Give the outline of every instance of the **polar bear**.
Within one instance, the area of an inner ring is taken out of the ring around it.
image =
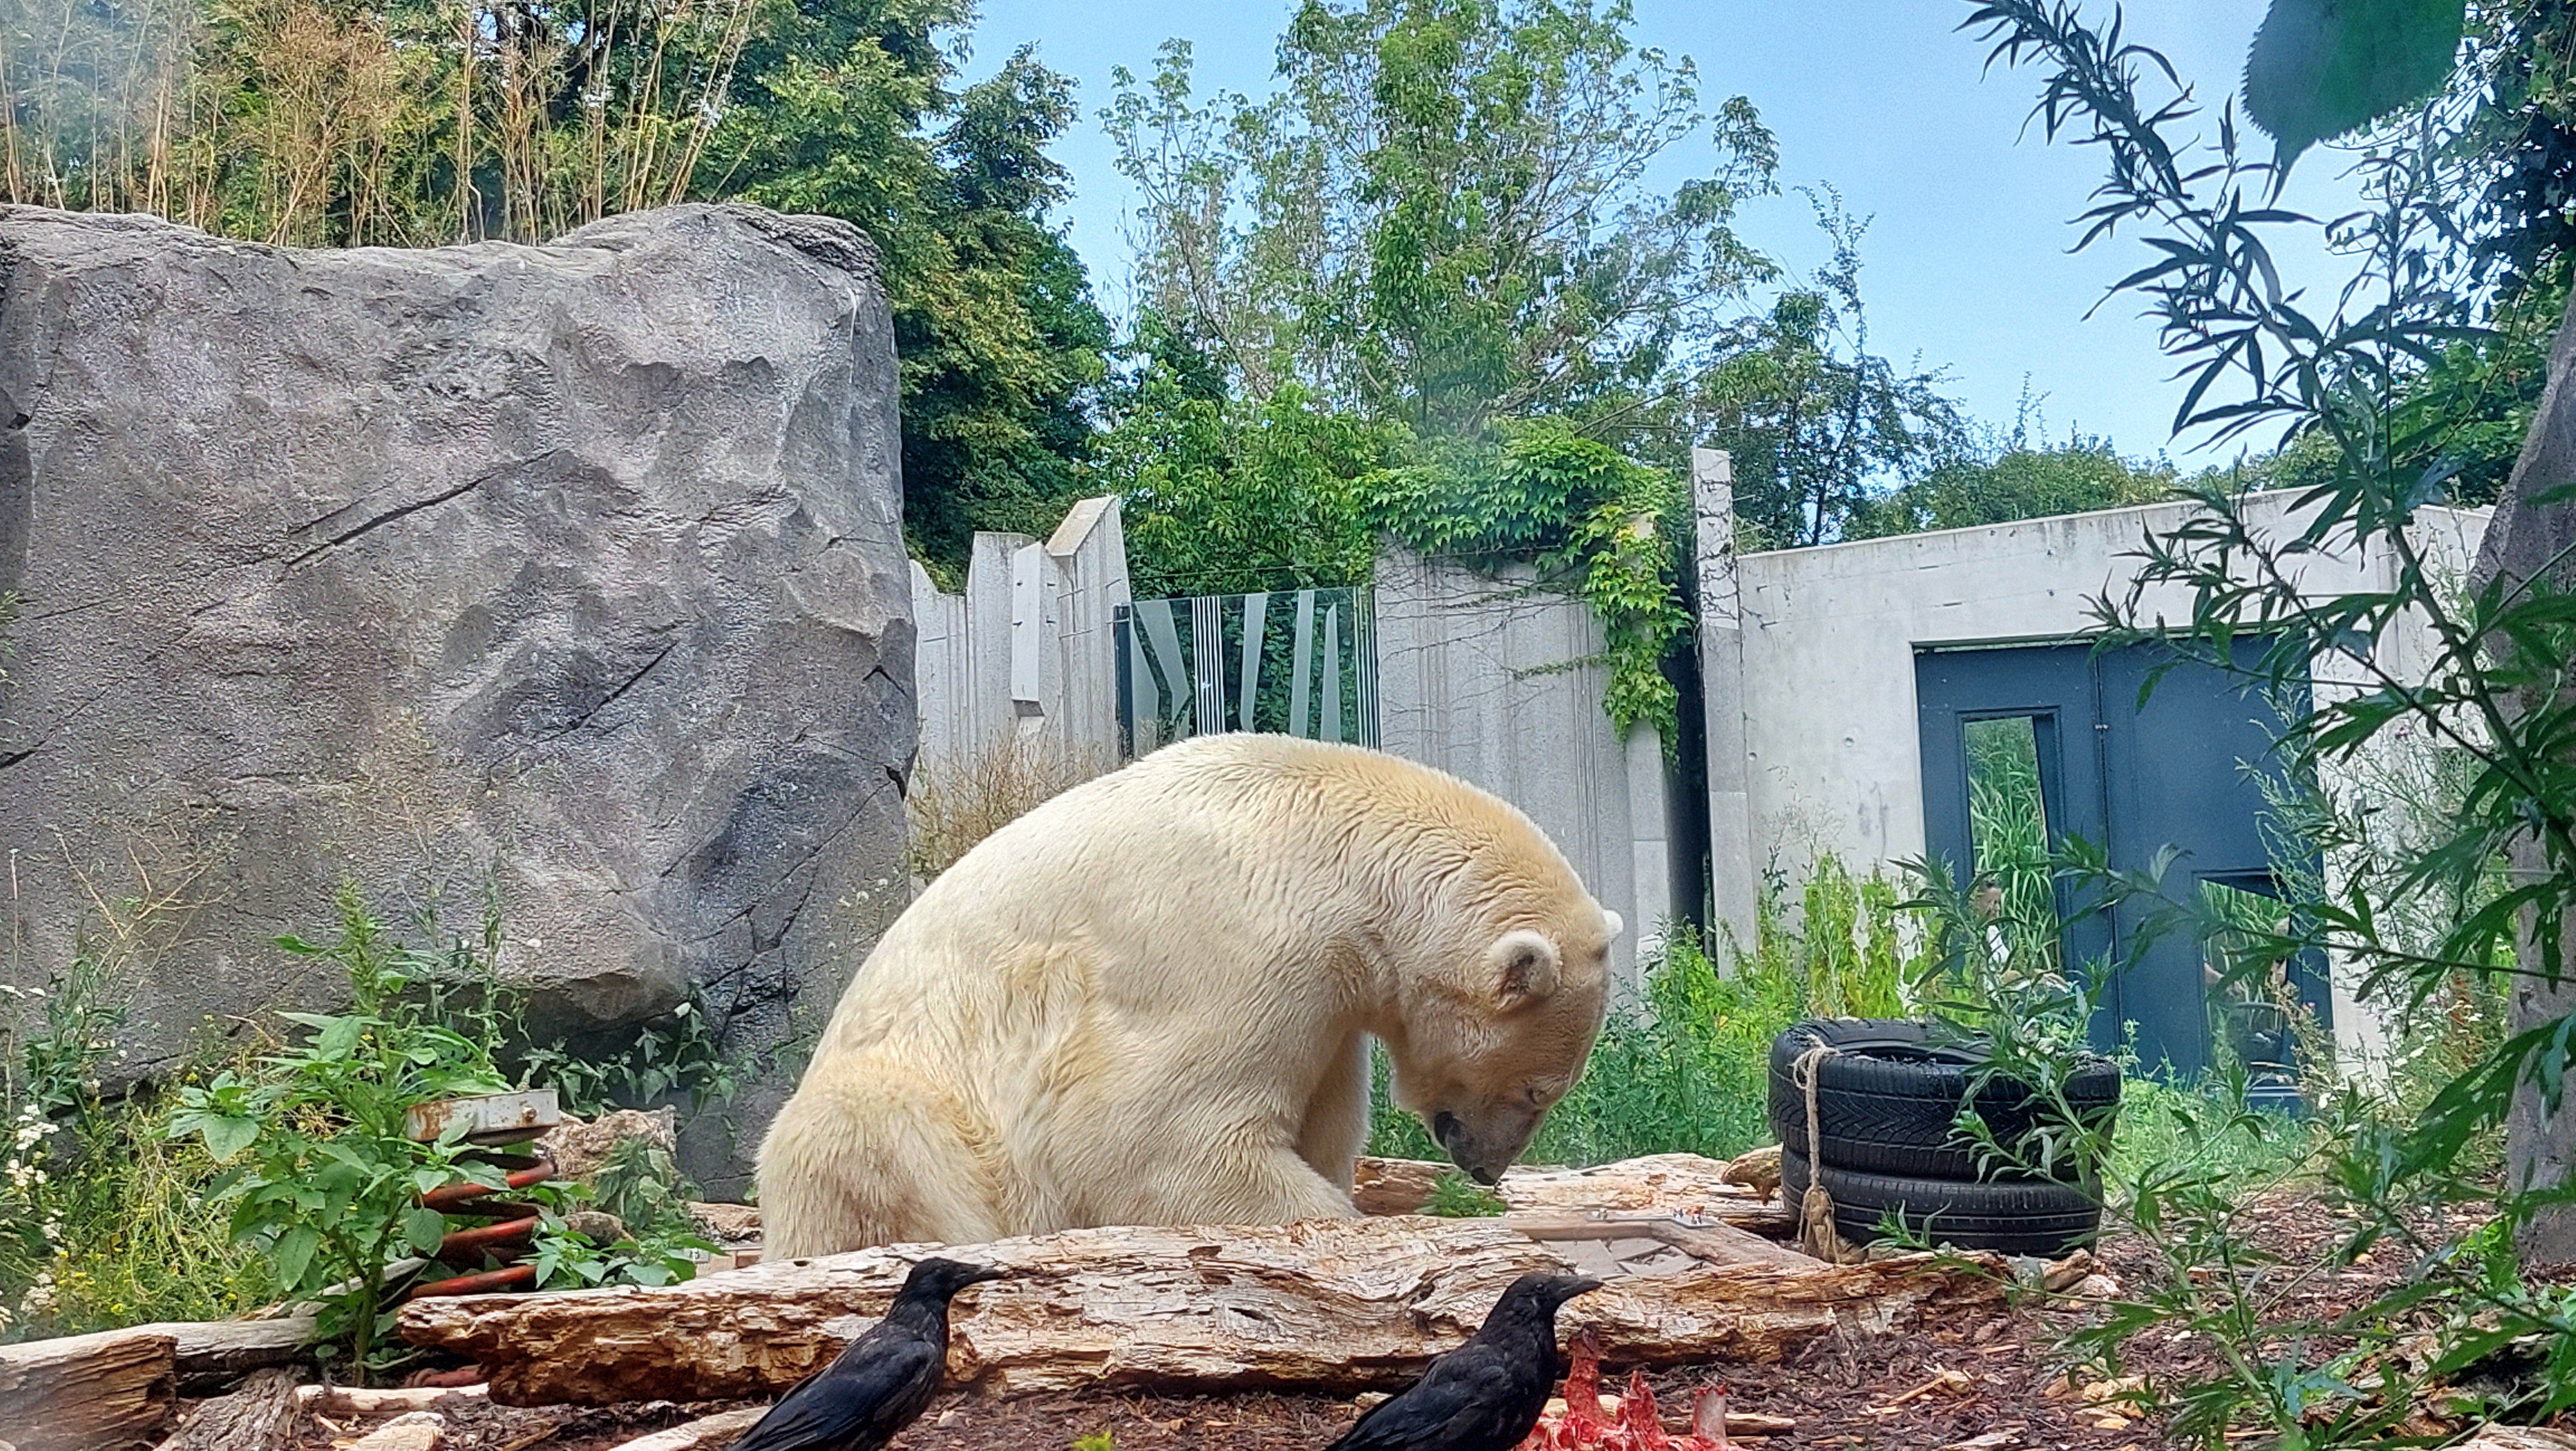
[[[1369,1123],[1369,1035],[1388,1045],[1397,1101],[1421,1116],[1459,1167],[1493,1183],[1580,1074],[1605,1016],[1608,950],[1623,923],[1589,896],[1563,855],[1521,811],[1459,779],[1374,750],[1272,735],[1226,734],[1182,741],[1053,799],[984,840],[940,876],[891,926],[838,1004],[798,1088],[765,1134],[756,1168],[767,1255],[787,1259],[892,1242],[968,1243],[1103,1224],[1259,1223],[1354,1215],[1349,1187]]]

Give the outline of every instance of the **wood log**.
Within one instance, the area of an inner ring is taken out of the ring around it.
[[[374,1388],[333,1385],[303,1385],[294,1392],[298,1404],[320,1414],[336,1416],[399,1414],[417,1411],[457,1411],[475,1406],[488,1398],[488,1386],[479,1383],[458,1387],[398,1387]]]
[[[20,1451],[115,1451],[158,1443],[165,1432],[176,1403],[175,1342],[170,1334],[151,1330],[119,1330],[0,1346],[0,1423]]]
[[[936,1251],[1010,1270],[1012,1278],[978,1287],[955,1308],[949,1370],[954,1381],[995,1394],[1129,1386],[1167,1392],[1296,1389],[1340,1393],[1400,1387],[1471,1333],[1512,1278],[1562,1262],[1501,1221],[1389,1217],[1252,1227],[1097,1229]],[[913,1261],[933,1251],[917,1245],[768,1263],[680,1286],[416,1301],[402,1307],[398,1325],[410,1343],[476,1359],[491,1376],[492,1399],[503,1404],[610,1403],[649,1398],[708,1401],[775,1395],[834,1355],[882,1311]],[[2009,1275],[1998,1259],[1956,1264],[1913,1255],[1851,1266],[1707,1266],[1615,1282],[1573,1304],[1569,1318],[1598,1324],[1609,1362],[1650,1367],[1718,1359],[1764,1361],[1837,1324],[1862,1332],[1885,1330],[1936,1297],[1948,1315],[1999,1304]]]
[[[1697,1213],[1754,1232],[1783,1238],[1794,1230],[1793,1217],[1769,1195],[1724,1179],[1728,1164],[1693,1154],[1676,1153],[1640,1157],[1588,1169],[1516,1168],[1506,1172],[1494,1191],[1512,1211],[1650,1210]],[[1457,1172],[1453,1166],[1434,1161],[1363,1157],[1355,1165],[1353,1201],[1363,1215],[1418,1214],[1429,1202],[1439,1177]]]
[[[1591,1215],[1541,1210],[1506,1213],[1501,1222],[1526,1237],[1545,1242],[1633,1237],[1653,1240],[1680,1250],[1710,1265],[1757,1265],[1793,1271],[1818,1268],[1822,1261],[1716,1219],[1702,1225],[1688,1225],[1667,1214],[1637,1212]]]
[[[2576,1435],[2534,1427],[2490,1426],[2481,1427],[2472,1438],[2458,1447],[2456,1451],[2576,1451]]]
[[[316,1318],[308,1314],[275,1319],[204,1322],[160,1322],[134,1327],[137,1332],[168,1334],[174,1341],[174,1365],[179,1374],[236,1373],[298,1361],[315,1334]]]
[[[202,1401],[187,1417],[174,1435],[160,1445],[157,1451],[285,1451],[293,1445],[293,1433],[299,1408],[297,1372],[284,1366],[255,1370],[234,1393]]]
[[[751,1429],[767,1413],[768,1407],[760,1406],[731,1410],[652,1433],[616,1446],[612,1451],[708,1451],[728,1445]]]

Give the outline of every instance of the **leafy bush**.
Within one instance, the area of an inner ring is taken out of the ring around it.
[[[289,935],[277,941],[289,953],[328,958],[344,970],[352,995],[351,1009],[341,1014],[281,1013],[281,1018],[305,1030],[303,1041],[182,1088],[169,1136],[198,1139],[223,1171],[213,1185],[213,1199],[231,1206],[231,1236],[261,1253],[281,1294],[322,1301],[324,1337],[347,1341],[353,1366],[364,1369],[385,1320],[383,1270],[403,1254],[432,1255],[447,1231],[444,1216],[420,1202],[427,1192],[465,1181],[503,1187],[499,1169],[465,1159],[462,1120],[433,1143],[416,1142],[405,1132],[405,1113],[420,1102],[507,1089],[488,1041],[480,1042],[438,1021],[435,1001],[406,995],[422,965],[417,953],[385,935],[352,885],[339,892],[340,934],[328,948]]]
[[[352,1002],[342,1014],[281,1013],[302,1038],[183,1086],[165,1132],[171,1140],[196,1140],[221,1170],[207,1186],[208,1202],[228,1207],[230,1239],[255,1250],[274,1294],[320,1304],[322,1338],[345,1347],[352,1373],[363,1377],[379,1365],[378,1344],[391,1323],[389,1268],[405,1257],[434,1255],[448,1230],[445,1215],[421,1202],[429,1192],[465,1183],[504,1188],[504,1170],[464,1144],[461,1119],[433,1142],[417,1142],[406,1132],[406,1112],[416,1104],[512,1087],[497,1059],[518,1004],[492,975],[500,935],[497,908],[487,908],[479,937],[456,937],[441,947],[415,948],[389,935],[353,884],[338,893],[339,933],[327,947],[291,935],[277,940],[285,951],[329,960],[344,971]],[[535,1249],[540,1284],[665,1283],[691,1273],[686,1248],[708,1248],[691,1233],[656,1225],[643,1240],[604,1246],[565,1217],[587,1192],[574,1185],[546,1183],[515,1191],[543,1209]],[[633,1205],[643,1203],[631,1164],[620,1194]]]

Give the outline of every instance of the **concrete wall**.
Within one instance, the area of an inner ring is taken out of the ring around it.
[[[1077,756],[1107,767],[1117,761],[1116,668],[1113,611],[1131,601],[1121,513],[1115,497],[1080,501],[1045,543],[1017,534],[982,532],[974,537],[964,592],[942,593],[918,563],[912,564],[912,592],[920,633],[916,665],[923,758],[952,763],[976,760],[1008,739],[1042,734]]]
[[[1717,850],[1715,894],[1723,918],[1759,890],[1761,868],[1774,863],[1795,881],[1827,851],[1859,870],[1923,854],[1926,847],[1914,656],[1921,645],[2061,642],[2093,631],[2086,602],[2105,591],[2126,592],[2143,536],[2180,524],[2193,505],[2165,504],[1736,557],[1726,547],[1734,532],[1719,459],[1698,471],[1703,596],[1721,603],[1703,613],[1701,647],[1710,724],[1712,841],[1724,843],[1726,812],[1743,811],[1750,849],[1736,856]],[[2300,582],[2323,593],[2387,585],[2391,560],[2309,555]],[[2444,557],[2473,558],[2485,512],[2428,510],[2419,516],[2418,533]],[[2335,971],[2337,1035],[2356,1062],[2375,1057],[2377,1028],[2350,998],[2349,972]],[[2379,642],[2379,659],[2392,670],[2421,670],[2429,657],[2419,629],[2400,628]],[[2145,600],[2149,617],[2187,618],[2189,600],[2172,590]],[[2257,521],[2276,529],[2289,522],[2287,494],[2254,500]],[[1730,620],[1722,601],[1740,600],[1740,617]],[[1727,795],[1740,782],[1741,807]]]
[[[1658,734],[1648,725],[1617,736],[1601,704],[1607,673],[1597,621],[1583,602],[1533,588],[1534,571],[1523,566],[1497,578],[1391,547],[1378,561],[1375,594],[1380,745],[1390,752],[1448,771],[1514,802],[1556,841],[1596,898],[1622,915],[1629,927],[1613,950],[1615,967],[1633,986],[1637,961],[1664,923],[1697,897],[1696,858],[1684,863],[1673,849],[1673,797]]]

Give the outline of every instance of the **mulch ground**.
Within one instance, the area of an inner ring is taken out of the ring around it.
[[[1887,1335],[1821,1336],[1778,1365],[1714,1364],[1655,1377],[1652,1385],[1672,1425],[1696,1386],[1713,1379],[1728,1385],[1730,1410],[1792,1418],[1796,1428],[1767,1438],[1738,1437],[1748,1451],[1811,1447],[1935,1451],[1993,1432],[2017,1433],[2006,1443],[2033,1451],[2143,1451],[2163,1439],[2161,1425],[2046,1392],[2069,1372],[2063,1339],[2090,1311],[2027,1305],[1950,1325],[1936,1315]],[[1347,1397],[1260,1395],[1177,1397],[1087,1393],[991,1401],[969,1396],[946,1397],[894,1444],[903,1451],[1062,1451],[1078,1436],[1107,1430],[1119,1450],[1315,1451],[1349,1426],[1357,1411]],[[444,1446],[452,1451],[607,1451],[633,1437],[728,1407],[653,1404],[593,1410],[481,1406],[451,1418]],[[2263,1206],[2261,1240],[2295,1263],[2317,1264],[2336,1237],[2337,1225],[2309,1200],[2284,1198]],[[2299,1293],[2302,1310],[2321,1313],[2364,1303],[2404,1275],[2403,1255],[2387,1252],[2317,1277]],[[2192,1373],[2211,1361],[2212,1346],[2152,1330],[2129,1343],[2129,1370],[2162,1377]],[[2113,1238],[2099,1251],[2106,1268],[2126,1281],[2146,1274],[2153,1252],[2134,1240]],[[382,1418],[322,1426],[307,1418],[296,1451],[331,1451]],[[1605,1377],[1605,1390],[1624,1388],[1624,1377]],[[1580,1323],[1569,1307],[1567,1329]]]

